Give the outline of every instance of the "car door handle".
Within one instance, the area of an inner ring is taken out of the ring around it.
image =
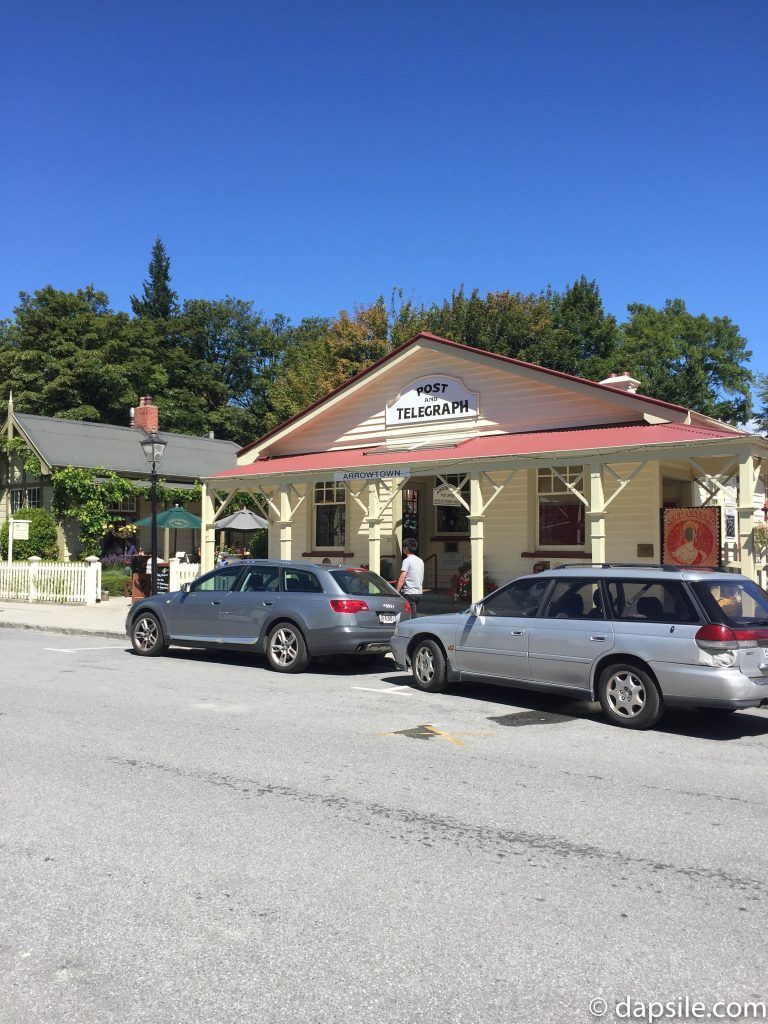
[[[517,636],[521,636],[525,635],[527,631],[525,630],[512,630],[510,635]]]
[[[600,642],[604,642],[607,640],[607,636],[603,635],[592,635],[590,638],[591,641]]]
[[[265,606],[272,606],[274,602],[270,600],[271,601],[264,601],[263,604]]]
[[[221,604],[221,601],[219,600],[212,600],[212,605],[217,605]]]

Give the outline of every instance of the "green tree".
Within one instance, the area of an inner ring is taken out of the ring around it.
[[[756,383],[755,392],[760,404],[758,409],[754,412],[754,417],[761,433],[768,434],[768,375],[763,373],[758,373],[756,377]]]
[[[281,335],[285,328],[284,318],[276,317],[267,323],[260,313],[254,312],[252,303],[230,297],[220,300],[188,300],[168,329],[164,360],[169,383],[166,391],[157,397],[163,423],[166,428],[198,435],[213,430],[216,435],[242,443],[250,441],[265,429],[265,392],[279,351]]]
[[[37,556],[45,560],[58,560],[57,526],[53,517],[46,509],[23,507],[13,514],[11,519],[30,520],[29,539],[25,541],[14,539],[13,548],[13,561],[23,561],[33,556]],[[3,558],[7,558],[8,548],[9,526],[7,522],[0,527],[0,552]]]
[[[751,414],[751,386],[753,375],[746,364],[752,354],[738,328],[729,318],[690,314],[682,299],[667,300],[662,310],[643,304],[629,305],[630,319],[623,327],[616,355],[618,365],[634,374],[641,381],[641,390],[650,396],[685,406],[732,424],[746,423]]]
[[[619,341],[619,329],[615,317],[605,313],[597,284],[594,280],[588,281],[583,275],[562,293],[548,291],[546,296],[549,307],[550,324],[548,330],[542,333],[538,349],[536,341],[527,348],[527,358],[542,365],[592,380],[601,380],[615,368],[614,364],[616,348]]]
[[[133,313],[137,318],[163,321],[175,316],[178,310],[178,294],[171,288],[170,259],[159,236],[154,243],[148,268],[148,277],[143,283],[143,292],[141,297],[131,295],[130,300]]]
[[[488,293],[484,298],[477,289],[467,294],[462,286],[445,301],[426,308],[407,301],[400,304],[399,308],[393,309],[394,319],[390,334],[398,344],[420,331],[426,331],[457,342],[515,358],[531,359],[531,353],[537,354],[545,348],[543,338],[550,327],[550,311],[545,297],[505,291]]]
[[[296,327],[286,330],[280,340],[280,352],[277,361],[270,369],[270,377],[265,394],[266,409],[264,426],[271,429],[338,387],[387,353],[390,349],[388,312],[383,297],[369,307],[355,307],[352,315],[341,309],[336,319],[307,318]]]
[[[14,404],[17,411],[127,425],[128,410],[142,393],[162,393],[168,379],[162,366],[160,337],[151,324],[132,320],[124,313],[115,313],[109,308],[107,296],[90,286],[75,292],[64,292],[47,285],[33,294],[21,293],[13,321],[6,321],[0,328],[0,378],[14,395]]]

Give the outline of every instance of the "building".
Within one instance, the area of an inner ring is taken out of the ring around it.
[[[66,467],[112,470],[141,487],[149,487],[148,466],[139,442],[159,429],[159,412],[151,397],[145,395],[131,415],[132,425],[127,427],[14,412],[11,397],[2,433],[7,443],[18,437],[40,464],[40,474],[25,471],[24,460],[5,445],[0,462],[0,522],[4,522],[22,506],[50,508],[52,497],[51,473]],[[162,438],[168,442],[158,472],[161,479],[175,489],[192,491],[203,476],[230,468],[235,464],[237,445],[229,441],[164,432]],[[150,514],[149,498],[131,498],[109,512],[115,521],[129,523]],[[68,519],[60,532],[61,557],[79,557],[77,523]],[[176,539],[179,548],[190,551],[195,540],[192,530],[179,530]],[[148,527],[139,539],[149,551],[150,532]],[[199,512],[199,502],[189,505],[190,511]],[[165,547],[170,540],[165,530]]]
[[[248,491],[270,521],[270,556],[318,561],[325,557],[397,573],[404,537],[415,536],[426,565],[426,586],[445,590],[461,563],[472,564],[472,599],[483,596],[483,573],[499,582],[531,569],[536,562],[699,563],[706,532],[721,564],[755,576],[765,560],[753,541],[753,524],[763,521],[765,440],[688,409],[636,393],[637,382],[623,373],[597,383],[421,333],[312,406],[239,451],[236,467],[206,477],[203,495],[203,569],[213,565],[215,519],[226,513],[227,501],[237,491]],[[679,509],[675,555],[662,551],[662,522],[672,523]]]

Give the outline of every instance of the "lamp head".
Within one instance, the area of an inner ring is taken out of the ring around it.
[[[158,464],[162,459],[167,443],[159,438],[159,435],[153,433],[140,442],[145,457],[148,463],[154,465]]]

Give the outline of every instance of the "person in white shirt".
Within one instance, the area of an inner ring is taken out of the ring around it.
[[[423,560],[417,555],[418,545],[414,539],[408,537],[403,543],[404,558],[396,585],[396,589],[411,602],[414,617],[416,616],[420,599],[423,592],[424,566]]]

